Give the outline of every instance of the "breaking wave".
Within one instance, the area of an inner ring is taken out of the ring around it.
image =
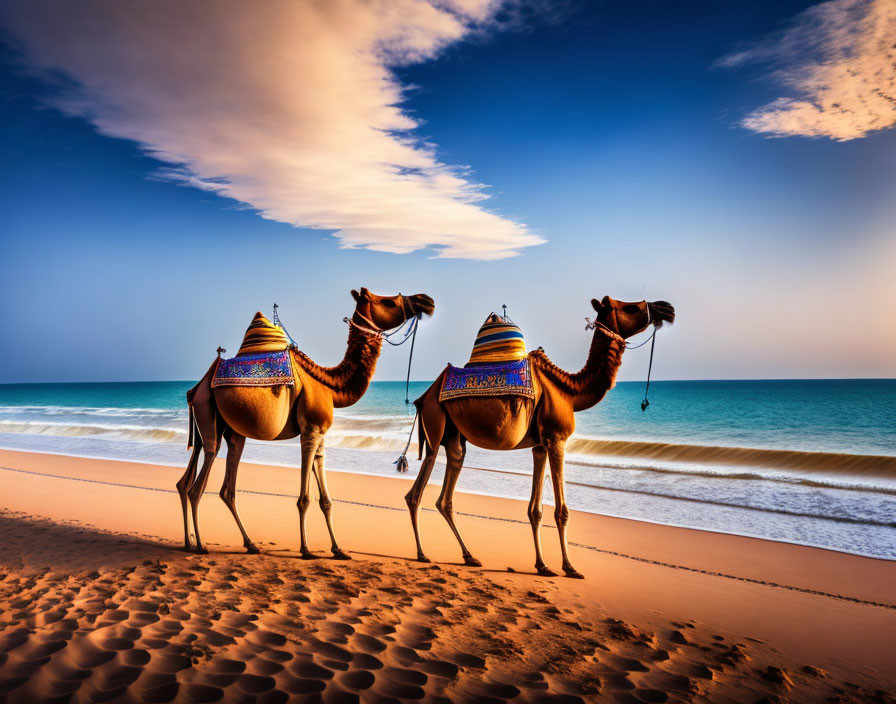
[[[807,485],[826,486],[841,486],[844,477],[854,480],[871,479],[896,480],[896,456],[853,454],[600,439],[575,435],[567,444],[567,463],[583,467],[596,466],[677,474],[697,474],[732,479],[756,479],[800,482]],[[16,407],[17,411],[41,411],[38,419],[0,418],[0,433],[28,434],[73,437],[89,436],[145,442],[187,443],[187,413],[156,409],[72,408],[38,407]],[[411,431],[411,417],[391,415],[346,415],[338,415],[327,437],[327,447],[384,452],[399,452],[404,449]],[[410,452],[416,455],[417,433],[413,432]],[[1,416],[8,409],[0,407]],[[63,419],[65,414],[78,416]]]
[[[180,438],[186,438],[186,430],[181,431],[169,428],[151,427],[132,425],[73,424],[38,421],[0,421],[0,433],[34,434],[71,437],[92,436],[113,436],[119,439],[170,442]]]
[[[588,457],[608,457],[715,465],[762,467],[780,470],[801,470],[816,473],[831,473],[844,474],[856,477],[871,477],[896,479],[896,456],[866,455],[769,449],[642,442],[636,441],[606,440],[573,437],[566,446],[570,454]]]

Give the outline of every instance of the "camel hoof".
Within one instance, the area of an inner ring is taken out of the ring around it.
[[[352,558],[349,554],[344,551],[340,549],[335,549],[332,554],[332,558],[338,560],[352,560]]]
[[[196,551],[195,549],[196,554],[208,554],[208,551],[205,547],[201,546],[197,546]]]
[[[545,566],[536,566],[537,573],[539,576],[550,577],[556,577],[557,573],[550,569]]]
[[[304,560],[314,560],[319,558],[319,556],[309,551],[301,552],[300,558]]]
[[[416,559],[418,562],[425,563],[431,563],[431,560],[425,554],[419,553]]]
[[[259,548],[253,544],[247,544],[249,545],[245,545],[246,550],[248,554],[260,554],[260,551],[261,552]]]
[[[569,578],[580,579],[585,579],[584,575],[582,574],[572,567],[564,567],[565,576]]]
[[[481,567],[482,563],[477,559],[471,555],[465,555],[464,558],[464,562],[466,566]]]
[[[188,543],[186,543],[181,549],[185,552],[189,553],[193,552],[192,546]]]

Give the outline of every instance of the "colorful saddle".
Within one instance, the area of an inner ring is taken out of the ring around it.
[[[216,369],[211,384],[213,388],[225,386],[294,386],[294,380],[291,355],[289,350],[257,354],[243,355],[228,359],[221,360]]]
[[[525,358],[520,360],[495,364],[485,364],[460,368],[448,365],[439,394],[439,401],[475,396],[519,396],[532,399],[535,397],[529,360]]]

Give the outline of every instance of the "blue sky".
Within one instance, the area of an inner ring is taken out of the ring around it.
[[[436,315],[420,327],[413,377],[432,379],[447,362],[464,363],[481,319],[505,302],[532,347],[542,345],[560,365],[578,368],[589,344],[583,325],[591,297],[662,298],[676,304],[680,319],[657,338],[656,378],[896,377],[896,284],[894,133],[885,110],[855,108],[846,121],[821,110],[763,108],[793,93],[793,76],[808,71],[799,36],[819,20],[835,27],[835,3],[642,2],[570,5],[554,12],[454,11],[447,24],[426,5],[412,34],[375,10],[360,24],[357,12],[325,18],[348,36],[390,47],[359,67],[340,64],[345,48],[321,41],[317,54],[295,59],[307,71],[280,76],[283,61],[262,62],[267,44],[246,37],[252,55],[238,53],[245,23],[215,19],[229,40],[196,59],[224,88],[206,91],[209,74],[173,74],[154,45],[128,65],[133,49],[77,42],[23,4],[5,8],[0,143],[0,328],[6,332],[0,382],[187,379],[202,375],[219,343],[234,351],[254,312],[279,302],[283,319],[304,350],[321,363],[336,363],[344,350],[350,289],[365,286],[378,293],[427,292],[437,300]],[[402,378],[406,351],[385,350],[376,379]],[[620,378],[644,378],[647,354],[629,353]],[[222,164],[241,202],[209,191]],[[386,158],[404,166],[399,176],[370,167]],[[837,100],[837,74],[813,105]],[[106,21],[110,7],[98,2],[87,13]],[[169,170],[184,159],[193,172]]]

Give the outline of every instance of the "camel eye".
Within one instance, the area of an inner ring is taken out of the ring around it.
[[[384,303],[385,306],[389,308],[393,308],[397,307],[397,303],[394,300],[390,299],[384,299],[383,303]]]
[[[635,304],[630,304],[625,306],[624,312],[631,314],[635,313],[640,312],[640,307]]]

